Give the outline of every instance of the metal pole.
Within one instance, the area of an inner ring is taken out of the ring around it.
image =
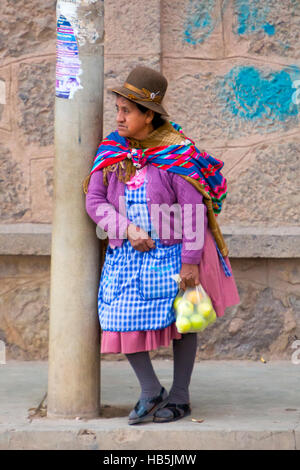
[[[51,281],[49,347],[48,398],[47,416],[55,418],[96,417],[100,415],[100,334],[97,310],[97,291],[99,279],[99,240],[96,236],[95,225],[89,218],[85,210],[85,196],[82,189],[83,180],[90,170],[91,164],[102,135],[103,95],[103,0],[57,0],[57,18],[58,22],[55,117],[55,163],[54,206],[51,258]]]

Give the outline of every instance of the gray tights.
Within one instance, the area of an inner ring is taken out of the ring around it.
[[[173,358],[174,362],[173,375],[173,383],[169,395],[169,402],[179,404],[184,404],[189,403],[189,387],[195,359],[197,347],[197,333],[188,333],[182,335],[182,339],[173,339]],[[135,353],[125,354],[134,371],[139,381],[141,388],[141,394],[140,398],[149,398],[158,394],[161,389],[161,384],[155,373],[148,351],[144,351]]]

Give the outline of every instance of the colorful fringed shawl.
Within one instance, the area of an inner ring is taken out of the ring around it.
[[[131,158],[135,167],[142,168],[147,162],[161,169],[188,176],[200,182],[203,187],[209,194],[211,198],[214,213],[217,215],[221,212],[223,202],[227,194],[227,185],[226,180],[222,175],[220,171],[224,164],[221,160],[216,159],[205,152],[201,152],[196,148],[195,144],[192,140],[185,137],[180,126],[174,122],[170,121],[175,130],[183,134],[183,141],[181,145],[172,145],[160,146],[144,149],[134,149],[130,148],[128,139],[121,137],[117,131],[111,132],[101,143],[98,148],[90,174],[108,166],[120,162],[126,158]]]

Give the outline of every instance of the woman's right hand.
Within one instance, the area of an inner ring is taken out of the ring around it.
[[[141,252],[148,251],[153,248],[155,248],[155,243],[151,237],[143,229],[139,227],[134,224],[129,224],[126,231],[127,237],[133,248]]]

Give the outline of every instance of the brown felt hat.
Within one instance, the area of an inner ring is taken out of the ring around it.
[[[137,103],[162,115],[168,116],[167,112],[162,105],[162,101],[168,85],[167,79],[160,73],[150,68],[142,66],[138,66],[131,71],[123,85],[118,87],[111,88],[107,89],[124,97],[133,102]]]

